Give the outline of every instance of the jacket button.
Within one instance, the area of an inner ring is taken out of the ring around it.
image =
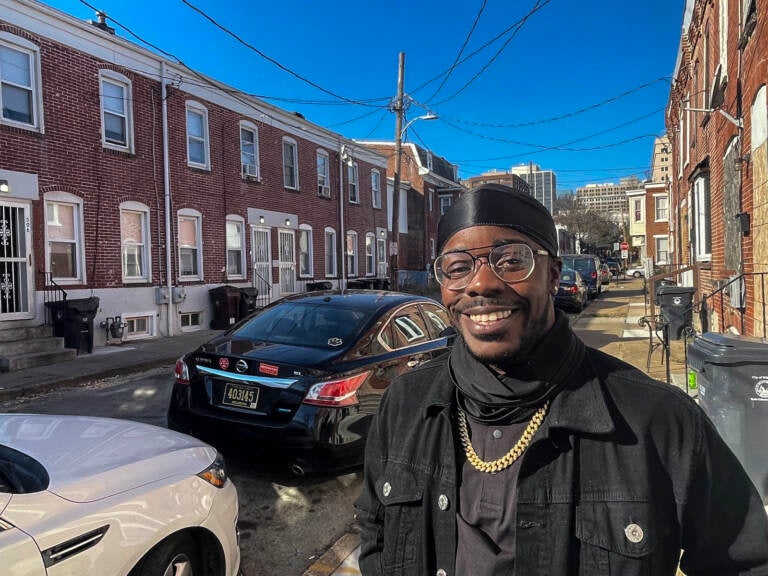
[[[642,541],[644,537],[644,533],[641,527],[635,523],[631,523],[624,530],[626,538],[633,543],[638,543]]]
[[[385,482],[383,485],[382,490],[384,496],[387,497],[390,495],[391,491],[391,486],[389,482]]]
[[[436,576],[447,576],[447,571],[441,568],[436,571]]]
[[[448,498],[445,494],[441,494],[438,498],[438,505],[439,509],[443,511],[447,510],[449,506],[449,502]]]

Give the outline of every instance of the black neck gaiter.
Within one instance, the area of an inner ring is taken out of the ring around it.
[[[452,379],[457,391],[457,399],[460,407],[475,420],[487,423],[507,424],[527,420],[546,401],[552,399],[566,384],[568,378],[584,357],[585,346],[570,328],[568,318],[561,311],[556,311],[556,319],[552,328],[541,340],[525,363],[507,367],[506,374],[497,374],[471,354],[462,338],[457,338],[451,353],[449,365]]]

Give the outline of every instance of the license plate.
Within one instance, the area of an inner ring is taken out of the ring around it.
[[[257,408],[259,390],[260,389],[231,383],[226,383],[222,400],[222,404],[224,405],[242,408],[253,409]]]

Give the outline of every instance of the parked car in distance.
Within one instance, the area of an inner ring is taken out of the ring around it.
[[[610,269],[607,264],[601,264],[600,268],[601,284],[609,284],[612,278],[612,274]]]
[[[587,304],[588,298],[587,287],[580,273],[570,268],[563,268],[561,272],[559,286],[554,302],[556,307],[566,310],[574,310],[578,312],[582,311]]]
[[[633,265],[627,268],[625,272],[626,276],[631,276],[635,278],[639,278],[644,277],[645,273],[645,269],[643,265],[637,264],[639,265]]]
[[[0,414],[0,561],[3,576],[52,576],[57,575],[100,576],[163,576],[171,574],[189,574],[233,576],[239,574],[240,556],[237,531],[238,501],[235,485],[227,477],[222,456],[212,447],[192,437],[144,423],[105,418],[32,414]]]
[[[369,424],[389,383],[399,374],[448,351],[452,337],[448,314],[440,303],[425,297],[388,291],[350,290],[301,293],[275,302],[178,360],[175,370],[175,380],[168,411],[168,427],[204,438],[224,450],[230,447],[254,446],[273,450],[288,463],[295,475],[314,470],[338,470],[361,465]]]
[[[602,283],[600,271],[600,261],[597,256],[588,254],[578,254],[576,255],[565,255],[561,256],[562,262],[564,268],[570,268],[580,272],[587,286],[589,297],[595,297],[602,292]]]
[[[604,263],[608,266],[612,276],[619,276],[622,271],[622,265],[620,261],[613,259],[606,259]]]

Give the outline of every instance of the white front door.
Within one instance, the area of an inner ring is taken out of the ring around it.
[[[30,208],[28,204],[4,201],[0,203],[0,320],[28,319],[34,317],[32,303],[34,282],[32,277]]]
[[[387,276],[386,244],[386,240],[382,238],[377,238],[377,251],[376,255],[377,269],[377,276],[380,278],[386,278]]]
[[[295,270],[296,266],[295,249],[295,237],[293,231],[285,230],[278,230],[279,254],[279,270],[281,295],[296,292],[295,280],[296,276]]]
[[[254,278],[253,282],[253,286],[257,288],[259,296],[270,295],[271,300],[272,277],[271,254],[270,229],[254,227],[252,231],[252,265]]]

